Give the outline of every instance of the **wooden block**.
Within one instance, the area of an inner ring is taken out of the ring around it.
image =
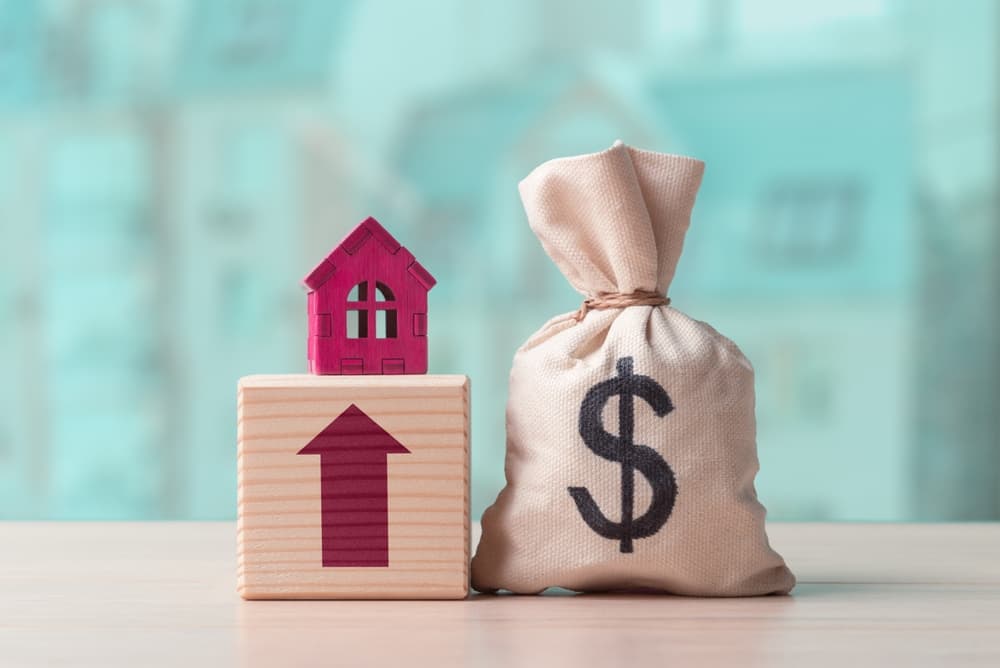
[[[241,378],[238,387],[238,592],[244,599],[338,599],[343,598],[450,599],[467,597],[469,576],[469,384],[466,376],[440,375],[342,376],[294,375],[260,375]]]

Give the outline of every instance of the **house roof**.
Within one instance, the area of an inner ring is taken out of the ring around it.
[[[436,284],[436,280],[374,217],[369,217],[356,226],[302,281],[308,291],[316,291],[336,272],[338,264],[343,265],[346,256],[355,255],[366,243],[375,242],[380,243],[391,254],[409,260],[408,272],[427,292]]]

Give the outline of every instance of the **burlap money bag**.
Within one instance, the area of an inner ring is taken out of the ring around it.
[[[684,595],[739,596],[789,592],[795,580],[779,555],[770,548],[764,526],[765,510],[756,498],[754,479],[757,469],[752,367],[736,346],[713,329],[665,303],[705,165],[696,159],[637,150],[619,143],[600,153],[550,161],[536,168],[519,186],[528,219],[545,250],[587,302],[580,311],[552,318],[516,352],[511,373],[507,417],[506,485],[482,519],[482,537],[472,564],[472,584],[476,590],[536,593],[553,586],[582,591],[650,589]]]

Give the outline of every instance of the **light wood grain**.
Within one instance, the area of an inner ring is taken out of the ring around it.
[[[747,599],[690,599],[660,596],[474,596],[460,601],[243,601],[234,593],[234,523],[167,523],[123,524],[0,523],[0,665],[5,667],[64,666],[213,666],[544,666],[548,668],[703,666],[850,666],[999,666],[1000,658],[1000,524],[925,525],[769,524],[768,533],[801,581],[791,596]]]
[[[463,598],[468,595],[469,531],[469,427],[468,379],[463,376],[338,376],[286,375],[244,377],[238,390],[238,545],[237,588],[243,598]],[[389,530],[389,565],[385,567],[323,567],[322,558],[319,458],[300,456],[296,453],[351,404],[356,405],[409,450],[410,454],[388,456]]]

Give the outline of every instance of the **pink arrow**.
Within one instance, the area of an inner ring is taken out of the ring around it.
[[[296,454],[303,455],[320,455],[322,520],[322,554],[324,567],[352,566],[373,567],[388,567],[388,513],[387,454],[408,454],[409,450],[352,403],[343,413],[335,419]]]

